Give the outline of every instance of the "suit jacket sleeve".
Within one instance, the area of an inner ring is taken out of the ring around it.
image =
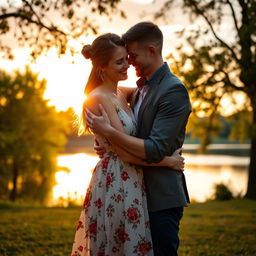
[[[158,108],[156,116],[155,116],[150,135],[148,138],[144,140],[144,144],[146,155],[146,161],[149,163],[155,163],[159,162],[167,155],[172,154],[175,149],[175,141],[186,125],[189,115],[191,111],[191,107],[188,94],[186,89],[182,84],[178,84],[171,87],[165,94],[160,97],[158,104]]]

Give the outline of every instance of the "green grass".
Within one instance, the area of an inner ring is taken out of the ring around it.
[[[181,241],[180,252],[180,256],[233,256],[237,255],[244,256],[256,256],[256,202],[247,200],[231,200],[233,201],[219,202],[214,202],[216,201],[198,204],[193,204],[186,209],[183,220],[182,221],[180,235]]]
[[[45,256],[59,256],[70,255],[75,226],[79,216],[80,209],[78,208],[71,209],[59,208],[36,208],[26,209],[16,208],[12,209],[0,210],[0,255],[3,256]]]
[[[233,256],[237,255],[246,256],[252,256],[256,255],[256,202],[247,200],[232,200],[234,201],[220,202],[194,203],[185,209],[184,216],[181,223],[180,237],[181,241],[179,253],[180,256]],[[80,208],[46,208],[22,206],[16,207],[4,207],[0,207],[0,256],[7,256],[65,256],[70,254],[76,223],[80,213]]]

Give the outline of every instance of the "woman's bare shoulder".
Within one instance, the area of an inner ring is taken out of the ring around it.
[[[109,114],[115,112],[116,110],[116,105],[121,105],[117,102],[119,102],[118,97],[116,99],[116,97],[113,93],[105,92],[107,91],[96,90],[98,91],[95,90],[88,95],[85,103],[85,107],[88,108],[96,114],[99,114],[100,112],[99,107],[100,103],[104,108],[106,110],[108,110]]]
[[[87,96],[87,100],[85,101],[94,102],[103,103],[103,102],[111,100],[110,99],[110,94],[105,92],[105,91],[99,89],[99,90],[96,89],[94,90]]]
[[[100,114],[99,105],[100,104],[105,105],[105,103],[107,100],[107,99],[106,95],[99,90],[94,90],[94,91],[87,95],[86,99],[84,103],[84,107],[89,109],[95,114]]]

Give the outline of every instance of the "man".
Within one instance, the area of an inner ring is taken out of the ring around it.
[[[141,22],[132,27],[124,34],[123,38],[126,43],[129,56],[129,63],[135,67],[137,76],[140,77],[137,90],[133,93],[130,103],[137,121],[137,137],[132,137],[118,131],[103,121],[103,118],[96,117],[92,113],[88,113],[87,118],[88,125],[99,130],[112,143],[120,146],[131,154],[136,150],[136,155],[148,163],[159,162],[167,155],[171,155],[174,151],[183,145],[185,134],[185,129],[189,115],[191,111],[191,107],[187,90],[180,80],[171,72],[167,64],[163,62],[162,54],[163,36],[161,30],[154,24],[150,22]],[[184,174],[181,172],[170,171],[167,167],[143,167],[145,182],[147,190],[147,198],[153,244],[154,255],[159,256],[176,256],[179,244],[178,232],[180,220],[183,214],[183,207],[189,203],[189,199],[186,186]]]

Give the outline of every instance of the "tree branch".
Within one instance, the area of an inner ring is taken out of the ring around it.
[[[25,0],[22,0],[30,9],[32,12],[36,17],[38,21],[39,23],[40,21],[40,19],[36,12],[35,12],[33,8],[29,2]]]
[[[233,7],[233,6],[229,0],[227,0],[227,3],[230,7],[232,14],[233,19],[234,21],[235,27],[238,33],[239,33],[238,23],[237,20],[234,8]]]
[[[7,13],[0,15],[0,20],[3,19],[12,18],[10,17],[19,18],[25,20],[26,20],[31,23],[38,25],[40,27],[42,27],[46,29],[51,32],[56,32],[66,36],[66,33],[60,30],[59,30],[55,27],[49,27],[41,22],[42,21],[36,21],[28,17],[27,16],[20,13],[15,13],[16,12],[12,13]]]
[[[233,83],[231,81],[227,72],[223,70],[220,70],[220,72],[224,74],[229,86],[236,90],[237,90],[241,91],[246,92],[244,88],[243,87],[239,87]]]
[[[203,17],[209,26],[213,34],[218,41],[230,51],[234,59],[239,63],[240,63],[240,61],[236,55],[233,49],[217,35],[211,23],[208,18],[201,9],[199,9],[197,5],[196,5],[193,0],[192,2],[191,2],[193,6],[200,16],[201,15]]]

